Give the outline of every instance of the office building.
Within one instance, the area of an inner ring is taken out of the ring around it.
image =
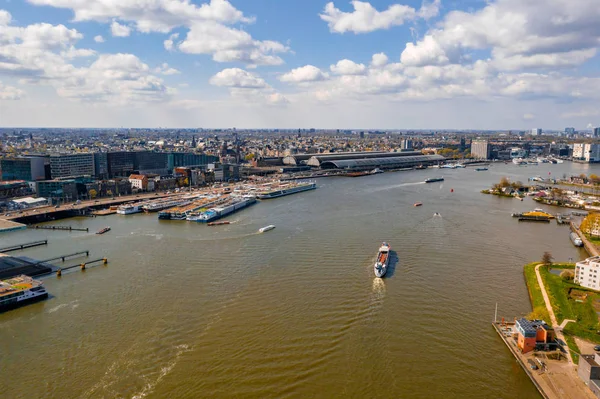
[[[567,127],[566,129],[565,127],[565,134],[568,135],[574,135],[575,133],[575,128],[571,127]]]
[[[539,136],[542,135],[542,129],[540,128],[535,128],[531,130],[531,135],[535,136]]]
[[[168,153],[168,164],[167,166],[169,170],[173,170],[177,167],[194,166],[205,166],[211,163],[218,162],[219,158],[215,156],[203,154],[187,153],[182,153],[177,152],[173,153]]]
[[[94,176],[98,179],[109,179],[108,162],[108,157],[106,152],[98,152],[94,154]]]
[[[412,140],[408,139],[403,139],[401,143],[401,150],[412,150],[413,148],[413,144]]]
[[[579,359],[578,370],[578,375],[590,389],[594,395],[598,398],[600,398],[600,352],[596,352],[593,354],[584,354],[582,353]]]
[[[94,155],[91,153],[83,153],[79,154],[70,154],[50,155],[50,161],[51,177],[52,179],[83,176],[93,176],[95,172],[94,169]]]
[[[471,145],[471,155],[476,158],[481,159],[490,159],[491,151],[491,146],[487,140],[472,140]]]
[[[10,158],[0,159],[0,180],[5,181],[20,180],[29,181],[42,180],[46,178],[44,164],[45,166],[45,157],[25,157],[23,158]]]
[[[67,180],[45,180],[36,182],[36,192],[37,196],[56,200],[61,199],[65,201],[73,201],[78,198],[77,183],[72,179]]]
[[[135,152],[120,151],[118,152],[111,152],[107,153],[107,159],[108,173],[110,178],[119,177],[127,177],[134,173],[136,160]]]
[[[149,174],[168,175],[168,154],[166,153],[146,151],[135,152],[135,160],[134,167],[135,171],[141,174]]]
[[[597,127],[593,129],[593,137],[596,138],[600,137],[600,127]]]
[[[600,290],[600,278],[598,277],[598,273],[600,269],[600,256],[595,256],[576,263],[574,281],[575,283],[587,288],[595,290]]]

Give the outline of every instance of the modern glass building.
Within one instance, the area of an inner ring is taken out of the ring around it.
[[[90,176],[94,175],[94,157],[93,153],[80,153],[78,154],[70,154],[50,155],[50,161],[51,175],[52,179],[83,176]]]
[[[25,158],[10,158],[0,159],[0,180],[4,181],[17,180],[33,181],[43,179],[45,178],[44,163],[45,159],[42,157],[29,157]]]
[[[122,152],[111,152],[107,153],[107,159],[108,173],[110,178],[117,177],[127,177],[135,171],[136,157],[136,152],[120,151]]]

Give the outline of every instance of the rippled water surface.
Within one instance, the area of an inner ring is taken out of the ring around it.
[[[523,264],[541,258],[543,251],[551,251],[557,260],[580,259],[586,254],[569,243],[568,228],[552,224],[518,223],[509,213],[533,209],[536,203],[483,195],[478,192],[505,176],[524,181],[530,176],[590,173],[590,165],[565,164],[532,166],[495,165],[483,173],[471,169],[410,171],[366,177],[320,179],[318,190],[262,202],[229,217],[232,225],[213,227],[180,221],[158,221],[155,214],[71,219],[55,223],[89,227],[91,232],[109,224],[113,230],[101,236],[73,232],[23,231],[0,235],[2,246],[48,237],[50,245],[12,254],[42,259],[89,248],[91,258],[108,257],[110,264],[43,279],[52,296],[48,301],[0,314],[0,397],[19,398],[400,398],[538,398],[538,393],[490,325],[497,302],[500,314],[510,317],[528,314],[530,306],[522,272]],[[386,279],[374,279],[372,267],[380,242],[386,240],[394,251]],[[443,183],[423,184],[424,178],[445,175]],[[256,230],[271,223],[276,229],[260,235]],[[64,264],[78,264],[78,258]],[[412,207],[419,200],[423,207]]]

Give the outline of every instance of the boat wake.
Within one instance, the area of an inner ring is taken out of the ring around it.
[[[425,182],[421,181],[419,182],[411,182],[398,184],[385,187],[381,187],[373,189],[368,190],[374,192],[380,191],[384,191],[403,187],[410,186],[416,186],[425,184]]]
[[[63,308],[70,307],[71,309],[72,310],[78,307],[79,305],[78,300],[77,300],[67,303],[60,304],[49,309],[47,313],[53,313]]]

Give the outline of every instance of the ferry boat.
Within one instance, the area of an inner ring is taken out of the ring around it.
[[[117,208],[117,214],[128,215],[142,212],[142,211],[139,205],[129,204],[124,204],[126,205],[122,205]]]
[[[273,229],[277,226],[273,225],[269,225],[264,227],[263,227],[259,229],[259,232],[262,233]]]
[[[381,278],[386,274],[389,261],[390,253],[390,245],[384,241],[379,249],[377,260],[374,265],[374,272],[376,277]]]
[[[274,187],[268,191],[264,191],[257,194],[257,199],[269,199],[297,193],[309,190],[316,189],[317,187],[316,183],[312,182],[305,183],[301,183],[288,185],[282,185]]]
[[[102,229],[97,232],[95,233],[99,235],[100,235],[105,233],[111,230],[111,228],[110,227],[106,227]]]
[[[208,223],[221,218],[234,212],[244,208],[255,203],[256,199],[252,197],[245,197],[240,199],[235,199],[229,202],[223,204],[217,207],[211,208],[197,215],[192,215],[186,218],[189,221],[193,221],[203,223]]]
[[[425,180],[425,183],[430,183],[444,181],[444,177],[439,177],[437,178],[429,178]]]
[[[572,232],[570,234],[570,239],[574,245],[578,247],[582,247],[583,246],[583,242],[579,236],[576,233]]]
[[[9,279],[0,281],[0,312],[15,308],[20,306],[47,298],[48,294],[42,282],[33,279],[25,275],[21,275]]]

